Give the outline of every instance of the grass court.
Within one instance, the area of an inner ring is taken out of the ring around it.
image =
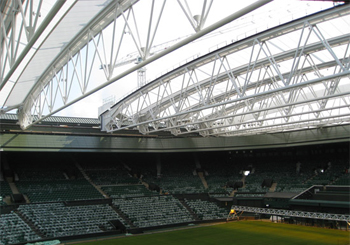
[[[306,244],[311,245],[319,245],[328,244],[341,245],[350,244],[350,233],[346,231],[304,226],[257,221],[239,221],[207,226],[197,226],[186,229],[181,229],[163,232],[147,233],[140,235],[125,236],[112,239],[100,240],[86,242],[74,243],[81,245],[110,245],[114,244],[123,245],[131,245],[135,244],[150,245],[166,244],[169,245],[174,244],[187,245],[199,244],[203,245],[210,244],[226,245],[230,244],[249,245],[262,245],[281,244],[302,245]]]

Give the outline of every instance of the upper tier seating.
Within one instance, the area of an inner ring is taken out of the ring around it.
[[[202,193],[206,191],[200,178],[196,173],[195,169],[195,164],[188,159],[182,159],[182,160],[174,158],[175,159],[166,159],[162,161],[161,168],[161,177],[155,178],[151,181],[158,185],[162,190],[163,193],[175,194],[194,193]]]
[[[235,183],[233,182],[241,181],[242,177],[241,171],[248,163],[245,164],[237,162],[232,163],[224,161],[220,162],[220,158],[214,161],[203,159],[201,166],[205,171],[205,178],[208,185],[208,193],[220,193],[228,195],[234,190],[230,187],[226,187],[227,183],[230,182]],[[213,196],[213,194],[210,195]],[[223,196],[225,195],[220,195]]]
[[[74,164],[73,159],[70,159],[68,155],[56,154],[47,155],[44,152],[39,154],[30,154],[24,159],[21,158],[20,155],[11,158],[11,167],[16,175],[15,181],[19,181],[56,180],[75,179],[79,179],[84,178]]]
[[[79,159],[79,163],[82,168],[85,172],[96,185],[108,185],[125,184],[123,185],[130,184],[137,184],[141,181],[132,174],[125,166],[123,163],[112,161],[106,156],[101,156],[97,157],[91,156],[92,158],[86,161],[82,161],[82,159]]]
[[[119,169],[105,169],[85,170],[85,172],[96,185],[102,185],[129,184],[136,184],[140,182],[139,179],[136,178],[130,175],[129,174],[125,169],[121,168]]]
[[[0,181],[0,196],[4,197],[12,194],[12,191],[7,181]]]
[[[102,187],[102,190],[108,194],[111,198],[123,198],[128,197],[147,196],[156,195],[160,193],[156,193],[158,192],[148,190],[144,185],[129,185],[125,186],[106,186]]]
[[[138,175],[142,178],[143,181],[148,182],[149,179],[153,179],[156,175],[157,177],[157,166],[154,158],[149,159],[146,156],[144,160],[143,158],[141,162],[138,158],[138,160],[128,159],[127,164],[127,165],[131,170],[134,173]]]
[[[61,201],[76,200],[95,199],[99,199],[103,198],[100,192],[95,189],[89,182],[84,179],[78,180],[63,180],[41,181],[40,180],[34,181],[21,181],[16,183],[19,190],[22,194],[26,194],[31,202],[35,203],[38,202],[50,202]]]
[[[332,185],[348,185],[349,187],[350,183],[350,174],[348,173],[346,173],[342,175],[337,178]]]

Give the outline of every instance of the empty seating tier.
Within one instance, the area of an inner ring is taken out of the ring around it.
[[[127,215],[134,225],[141,228],[148,227],[175,224],[189,222],[194,221],[188,210],[181,204],[179,200],[171,196],[156,196],[154,197],[147,197],[124,199],[114,199],[113,204],[118,208],[126,215]]]
[[[121,198],[128,197],[147,196],[156,195],[160,193],[156,193],[158,192],[148,190],[144,185],[129,185],[125,186],[105,186],[101,187],[103,191],[107,193],[111,198]]]
[[[42,181],[21,181],[16,183],[17,186],[20,192],[27,195],[30,201],[34,203],[39,202],[53,202],[62,201],[77,200],[96,199],[100,199],[104,197],[88,182],[84,179],[79,180],[64,180]]]
[[[33,222],[36,227],[47,237],[58,237],[78,235],[94,233],[100,233],[104,231],[112,230],[113,226],[107,221],[114,220],[118,220],[123,221],[117,213],[107,204],[77,206],[66,206],[62,203],[52,203],[50,204],[39,204],[21,205],[18,209],[24,216]]]
[[[230,207],[228,208],[219,207],[216,203],[208,201],[200,200],[201,199],[193,200],[189,200],[185,199],[185,201],[190,208],[194,211],[201,220],[208,220],[223,219],[227,218],[227,216],[229,212]]]
[[[5,245],[7,244],[22,243],[30,241],[33,241],[41,239],[41,237],[31,230],[31,229],[18,215],[14,213],[9,213],[11,214],[1,214],[0,217],[0,244],[4,244]]]
[[[10,187],[7,181],[0,181],[0,196],[4,197],[12,194],[11,188]]]

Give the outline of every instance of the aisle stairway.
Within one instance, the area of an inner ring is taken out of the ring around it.
[[[208,185],[204,177],[203,172],[199,172],[198,175],[200,178],[202,182],[205,189],[208,189]]]
[[[33,231],[39,236],[44,239],[45,238],[47,237],[38,229],[37,228],[33,223],[22,214],[19,210],[15,210],[14,212],[29,226],[32,230]]]
[[[77,167],[82,174],[85,179],[102,194],[105,198],[109,198],[108,194],[104,192],[101,188],[94,183],[89,176],[88,176],[80,165],[79,163],[75,162],[76,167]]]
[[[130,225],[130,228],[136,228],[136,227],[129,218],[130,217],[126,217],[128,216],[126,215],[120,210],[115,206],[111,204],[110,203],[111,208],[117,213],[118,213],[119,216],[124,219],[127,224]]]
[[[184,199],[179,199],[180,203],[188,210],[194,220],[198,221],[200,220],[198,216],[197,215],[185,201]]]
[[[20,194],[20,193],[15,183],[13,182],[9,182],[9,185],[13,194]]]
[[[272,183],[271,188],[270,186],[269,192],[275,192],[277,185],[277,183]]]

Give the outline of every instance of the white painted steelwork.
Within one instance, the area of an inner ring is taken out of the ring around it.
[[[211,25],[206,25],[206,21],[212,5],[212,1],[203,0],[201,9],[202,15],[191,17],[191,12],[186,1],[178,1],[180,14],[189,20],[189,24],[194,28],[189,38],[180,41],[156,55],[150,57],[150,49],[158,32],[158,27],[164,20],[163,12],[166,1],[156,2],[152,0],[149,12],[144,11],[143,16],[148,14],[149,20],[146,34],[142,37],[138,21],[140,17],[134,14],[134,5],[139,2],[135,0],[122,0],[110,2],[77,1],[54,28],[43,45],[50,45],[46,48],[40,48],[13,87],[11,92],[6,101],[3,111],[7,111],[14,108],[18,108],[19,123],[23,129],[38,121],[33,119],[36,114],[40,120],[57,112],[92,94],[117,80],[165,55],[239,17],[269,2],[270,0],[258,1],[226,17],[221,16]],[[115,69],[115,64],[126,44],[133,46],[142,58],[142,62],[123,72]],[[35,60],[36,56],[41,65],[40,54],[52,49],[59,51],[53,60],[54,55],[49,55],[49,62],[41,67],[36,66]],[[61,28],[76,33],[75,37],[67,43],[59,41],[65,45],[54,45],[54,40],[59,39],[63,32]],[[102,66],[103,70],[103,81],[94,81],[96,76],[95,68]],[[99,9],[101,11],[96,15],[90,12]],[[84,16],[92,18],[88,24]],[[81,26],[80,30],[74,29],[76,25]]]
[[[321,127],[329,125],[350,123],[350,44],[349,23],[350,5],[346,5],[288,23],[237,42],[192,61],[148,84],[117,103],[108,111],[102,115],[102,129],[109,132],[130,128],[137,128],[144,134],[166,130],[178,135],[197,132],[204,136],[233,136],[280,132],[311,127]],[[331,32],[326,28],[343,26]]]
[[[344,221],[348,223],[350,222],[350,215],[344,214],[323,213],[315,212],[309,212],[293,210],[274,209],[268,208],[249,207],[247,206],[239,206],[233,205],[231,209],[233,209],[238,212],[241,211],[252,213],[263,214],[273,215],[283,217],[307,218],[314,219],[328,220],[337,221]]]

